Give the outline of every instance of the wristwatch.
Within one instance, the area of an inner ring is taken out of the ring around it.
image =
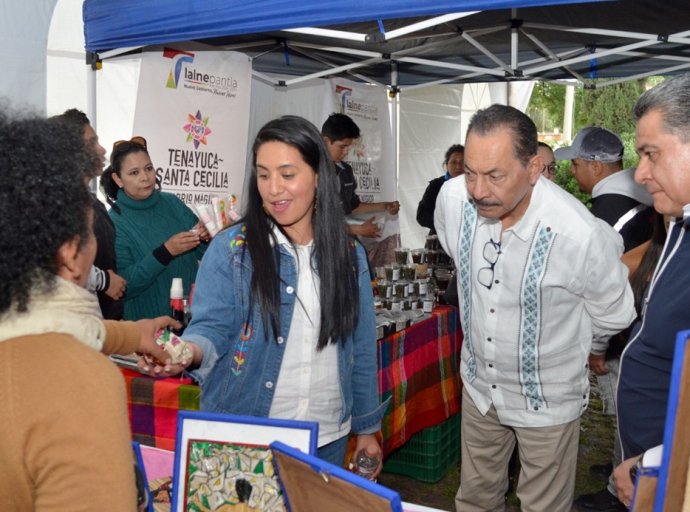
[[[640,455],[636,460],[634,464],[630,467],[630,477],[633,484],[637,483],[636,482],[637,477],[642,467],[642,463],[643,455]]]

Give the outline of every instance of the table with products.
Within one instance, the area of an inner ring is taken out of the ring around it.
[[[403,330],[378,340],[379,370],[378,375],[382,401],[391,398],[391,403],[383,420],[382,428],[384,453],[388,454],[408,441],[413,434],[442,422],[459,412],[461,395],[459,371],[461,332],[457,309],[449,306],[437,306],[431,315]],[[200,388],[190,379],[171,378],[155,379],[131,370],[121,369],[126,382],[130,420],[134,440],[147,445],[174,451],[178,409],[199,410]]]

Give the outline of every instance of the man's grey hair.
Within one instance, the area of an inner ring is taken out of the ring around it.
[[[467,133],[468,135],[473,132],[483,136],[500,128],[509,128],[513,134],[513,152],[516,159],[520,161],[522,165],[526,167],[530,160],[537,152],[538,144],[537,129],[533,121],[524,113],[513,107],[498,104],[494,104],[487,108],[476,112],[470,122]]]
[[[652,111],[657,111],[661,113],[664,130],[680,138],[683,143],[690,142],[690,72],[668,79],[642,94],[634,106],[633,115],[635,122],[639,122],[642,117]]]

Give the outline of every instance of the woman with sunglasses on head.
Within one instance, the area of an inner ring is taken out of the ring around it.
[[[116,253],[119,273],[127,282],[124,306],[124,319],[149,318],[169,313],[170,288],[173,278],[183,278],[184,294],[188,295],[190,286],[195,280],[199,261],[204,253],[209,236],[208,231],[189,208],[173,194],[162,192],[157,183],[155,170],[148,153],[145,138],[135,137],[128,141],[119,141],[114,144],[110,159],[111,164],[101,178],[101,186],[112,208],[109,213],[116,229]]]
[[[350,431],[357,435],[357,449],[380,457],[381,451],[376,438],[385,407],[379,400],[374,306],[366,255],[362,246],[349,237],[339,195],[338,177],[317,127],[300,117],[286,116],[269,122],[258,132],[253,147],[253,161],[243,221],[216,236],[205,255],[197,278],[192,320],[183,337],[193,346],[194,357],[190,367],[202,386],[201,408],[207,411],[319,422],[318,457],[342,466]],[[169,371],[157,367],[158,375],[182,371],[178,366]]]

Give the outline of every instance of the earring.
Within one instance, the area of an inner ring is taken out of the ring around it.
[[[316,213],[317,209],[318,200],[315,196],[313,208],[313,212]]]

